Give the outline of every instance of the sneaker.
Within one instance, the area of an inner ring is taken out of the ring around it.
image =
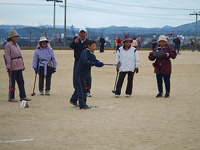
[[[87,97],[92,97],[91,93],[86,93],[87,95]]]
[[[158,93],[156,96],[156,98],[163,97],[163,93]]]
[[[79,105],[78,104],[71,101],[70,100],[70,104],[75,105],[73,106],[78,107]]]
[[[45,95],[50,95],[50,91],[48,90],[46,90],[45,93]]]
[[[169,94],[171,93],[167,92],[166,91],[165,98],[167,98],[171,95]]]
[[[85,107],[79,108],[82,109],[91,109],[91,107],[87,105]]]
[[[115,98],[119,98],[119,95],[115,95]]]
[[[40,91],[40,95],[44,95],[44,92],[42,91]]]
[[[126,96],[127,98],[131,96],[130,94],[126,94]]]
[[[24,100],[26,101],[30,101],[32,100],[26,97],[24,98],[20,98],[20,101]]]
[[[9,98],[8,101],[9,102],[17,102],[17,100],[13,98],[14,99]]]

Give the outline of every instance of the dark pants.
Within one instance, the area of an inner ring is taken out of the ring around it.
[[[104,44],[101,44],[100,47],[100,52],[104,52]]]
[[[79,107],[82,108],[86,107],[87,106],[86,101],[87,101],[86,96],[85,80],[85,78],[81,76],[77,76],[75,82],[75,90],[70,100],[72,103],[77,104],[77,100],[79,100]]]
[[[26,96],[24,85],[24,81],[23,77],[22,70],[17,70],[19,71],[11,71],[10,74],[11,82],[11,86],[9,90],[9,98],[14,99],[15,97],[15,91],[11,92],[10,89],[15,89],[15,81],[17,81],[18,86],[19,90],[19,94],[20,98],[25,98]]]
[[[177,50],[177,54],[178,54],[180,49],[180,45],[179,44],[175,44],[175,45],[174,49]]]
[[[47,70],[47,74],[48,75],[44,76],[44,67],[40,67],[39,70],[39,91],[43,91],[44,87],[44,78],[46,78],[46,85],[45,90],[47,90],[45,91],[50,90],[51,84],[52,70],[53,72],[52,67],[51,69],[48,65]]]
[[[121,90],[125,76],[126,76],[127,73],[128,75],[128,80],[127,84],[126,91],[125,93],[131,95],[132,93],[133,84],[133,80],[134,72],[121,72],[120,71],[119,76],[116,89],[116,93],[114,94],[119,95],[121,94]]]
[[[92,81],[91,72],[90,74],[85,80],[85,89],[87,86],[87,91],[85,92],[90,93],[91,85]],[[75,72],[78,62],[76,61],[74,62],[73,75],[73,86],[75,90],[75,79],[76,81],[75,76]]]
[[[164,80],[166,92],[170,93],[170,74],[156,74],[157,82],[158,89],[159,93],[163,93],[163,78]]]

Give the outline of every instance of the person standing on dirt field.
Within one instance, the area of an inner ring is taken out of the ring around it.
[[[104,36],[102,35],[99,42],[100,48],[100,53],[104,52],[104,48],[105,42]]]
[[[133,42],[130,44],[137,49],[138,45],[138,43],[135,37],[133,38]]]
[[[156,73],[157,82],[158,90],[159,93],[156,96],[156,98],[163,97],[163,78],[164,80],[166,92],[165,95],[165,98],[168,98],[170,95],[170,84],[171,68],[171,63],[170,58],[175,59],[177,55],[175,50],[170,46],[167,43],[167,37],[164,35],[160,35],[159,38],[159,45],[151,52],[149,54],[148,59],[152,61],[157,60],[153,63],[154,69],[154,73]]]
[[[122,46],[122,41],[119,36],[116,41],[117,47],[116,52],[119,48],[120,47]]]
[[[120,61],[121,63],[121,64],[120,68],[116,67],[116,70],[119,71],[119,76],[116,88],[115,97],[118,98],[121,93],[121,90],[125,76],[128,74],[128,81],[126,89],[126,97],[130,97],[130,96],[132,93],[133,81],[133,77],[135,72],[138,73],[139,69],[139,57],[136,48],[135,48],[131,46],[132,40],[132,39],[129,35],[125,35],[124,40],[123,39],[124,46],[121,46],[117,52],[116,59],[116,63],[117,65]]]
[[[78,107],[77,102],[78,99],[79,101],[79,105],[80,109],[90,109],[90,108],[86,103],[87,100],[86,95],[85,81],[91,73],[91,67],[95,65],[97,67],[102,67],[104,66],[103,62],[101,62],[97,60],[95,54],[94,56],[94,52],[96,48],[96,43],[94,40],[90,40],[89,42],[88,40],[88,48],[84,49],[81,54],[78,62],[76,67],[75,74],[75,90],[70,100],[70,103],[75,106]]]
[[[46,84],[45,91],[45,95],[50,95],[51,79],[53,73],[56,72],[57,63],[53,50],[49,45],[48,47],[49,42],[46,37],[40,37],[39,43],[37,48],[35,51],[33,59],[32,66],[34,69],[35,73],[38,73],[39,75],[39,87],[40,95],[44,95],[44,78],[46,78]]]
[[[194,43],[193,39],[190,39],[192,50],[193,53],[195,50],[195,41]]]
[[[19,35],[16,30],[12,30],[9,32],[9,36],[7,40],[8,41],[6,45],[5,46],[5,58],[7,71],[9,75],[9,80],[10,84],[9,89],[9,97],[8,101],[11,102],[17,102],[17,100],[15,98],[15,82],[16,80],[19,88],[19,91],[20,101],[25,100],[25,101],[29,101],[32,99],[27,98],[26,95],[24,84],[23,73],[22,73],[25,69],[25,67],[22,56],[20,48],[18,44],[16,43],[18,39]]]
[[[180,51],[180,43],[181,43],[179,35],[177,35],[177,39],[176,37],[173,41],[175,45],[174,49],[177,50],[177,54],[180,54],[179,49]]]
[[[74,51],[74,56],[75,60],[74,61],[73,76],[73,86],[75,89],[75,72],[81,52],[87,48],[89,40],[86,38],[87,34],[86,30],[85,28],[81,28],[79,31],[79,36],[80,38],[77,37],[77,38],[73,40],[73,41],[70,45],[70,49],[71,47]],[[87,86],[85,86],[88,98],[89,97],[91,97],[90,88],[91,90],[91,82],[92,78],[91,77],[91,72],[86,79],[85,84]]]
[[[152,48],[153,50],[157,45],[157,40],[156,35],[154,35],[152,41],[151,40]]]

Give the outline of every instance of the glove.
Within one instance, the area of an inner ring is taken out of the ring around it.
[[[10,68],[7,68],[7,72],[10,72]]]
[[[56,72],[56,68],[53,68],[53,73],[55,73]]]
[[[139,71],[139,69],[137,68],[135,68],[135,72],[138,73]]]
[[[169,53],[165,53],[164,56],[164,57],[168,57],[169,55]]]
[[[38,68],[34,68],[35,73],[39,72],[38,71]]]
[[[119,68],[117,66],[116,69],[117,73],[119,70]]]
[[[25,71],[25,68],[23,68],[23,71]]]
[[[153,52],[150,52],[149,55],[149,57],[152,57],[153,56]]]
[[[100,67],[104,66],[103,62],[97,61],[96,60],[95,65],[96,67]]]

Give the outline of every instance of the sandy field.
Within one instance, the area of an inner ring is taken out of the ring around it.
[[[200,150],[200,52],[183,51],[175,60],[172,60],[173,70],[171,77],[171,93],[170,98],[155,98],[157,91],[156,78],[153,72],[152,62],[147,59],[148,51],[139,51],[140,63],[140,72],[134,76],[134,85],[132,97],[126,98],[125,95],[126,80],[123,86],[120,98],[115,98],[112,92],[114,85],[116,74],[115,67],[107,66],[100,68],[92,67],[92,97],[88,98],[87,104],[100,107],[87,110],[81,110],[71,105],[69,100],[73,92],[72,80],[73,60],[73,51],[69,50],[62,51],[56,50],[55,53],[58,63],[57,72],[52,76],[51,96],[40,96],[37,83],[35,96],[31,96],[34,80],[34,72],[31,66],[34,50],[23,50],[22,52],[26,68],[24,75],[25,85],[27,96],[33,99],[28,103],[30,108],[20,108],[20,101],[13,103],[8,102],[8,77],[2,55],[4,51],[0,49],[0,133],[0,149],[3,150],[90,150]],[[115,63],[115,55],[114,51],[105,51],[105,53],[101,53],[95,52],[97,58],[105,63]],[[20,100],[17,84],[16,87],[16,99]]]

